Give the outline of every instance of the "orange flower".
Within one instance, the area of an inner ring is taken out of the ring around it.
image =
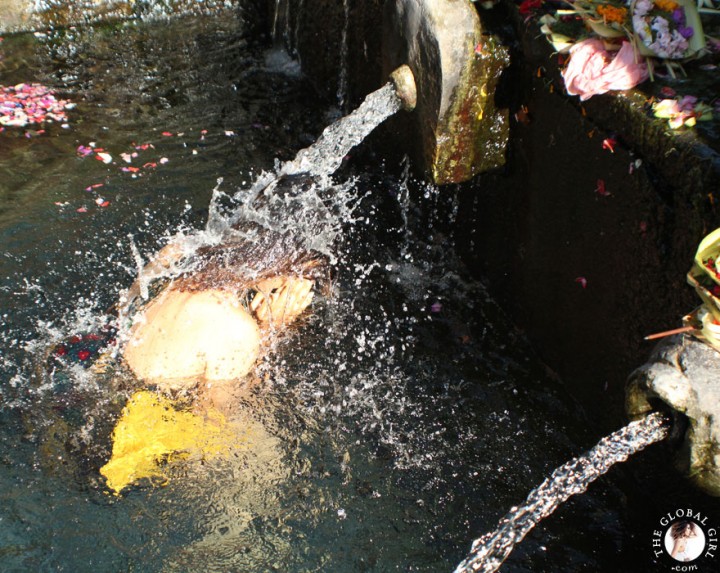
[[[620,24],[624,23],[627,17],[627,8],[617,7],[607,4],[597,6],[597,13],[602,16],[605,24],[615,22]],[[663,0],[668,1],[670,0]]]
[[[655,5],[661,10],[668,12],[672,12],[678,8],[679,4],[673,0],[654,0]]]

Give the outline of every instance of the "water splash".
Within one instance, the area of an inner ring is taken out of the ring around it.
[[[292,234],[305,249],[323,254],[333,263],[337,260],[333,247],[344,226],[355,222],[353,213],[362,197],[358,193],[353,180],[338,184],[331,178],[351,149],[362,142],[379,124],[402,108],[402,103],[393,83],[389,82],[381,88],[369,94],[356,110],[327,127],[313,145],[298,152],[293,160],[277,165],[276,171],[260,173],[250,185],[231,196],[220,191],[221,179],[213,192],[206,229],[202,233],[205,242],[216,243],[237,233],[241,223],[252,223],[281,235]]]
[[[383,121],[401,109],[402,103],[396,94],[394,85],[389,83],[368,95],[361,105],[352,113],[327,127],[313,145],[299,152],[294,160],[287,162],[281,166],[280,173],[289,175],[303,173],[319,176],[328,175],[336,171],[350,150],[362,141]]]
[[[387,118],[402,108],[402,101],[396,93],[394,84],[390,82],[369,95],[357,110],[327,127],[315,144],[298,152],[295,159],[278,166],[274,172],[261,172],[249,186],[230,195],[220,190],[223,180],[219,177],[210,202],[206,229],[175,236],[172,241],[176,248],[182,251],[184,264],[174,264],[169,268],[163,265],[145,264],[139,250],[131,238],[131,247],[138,270],[137,275],[141,299],[148,300],[149,286],[156,278],[171,278],[192,270],[193,254],[202,246],[216,245],[223,241],[235,239],[256,240],[242,229],[241,223],[251,223],[273,232],[279,237],[293,235],[304,249],[326,255],[332,265],[337,261],[333,248],[345,225],[355,223],[353,214],[361,198],[351,180],[337,185],[331,177],[351,149],[363,141],[368,134]],[[120,314],[124,317],[134,301],[133,293],[123,293],[121,297]],[[146,271],[155,267],[160,268],[160,274]]]
[[[522,506],[512,508],[500,521],[496,530],[488,533],[473,542],[469,556],[456,568],[455,573],[494,573],[508,557],[515,545],[521,541],[536,524],[553,513],[558,506],[572,496],[584,492],[593,481],[604,474],[615,464],[626,461],[629,457],[650,445],[666,438],[669,431],[667,420],[661,413],[656,412],[643,419],[631,423],[602,440],[590,451],[558,468],[541,485],[531,492]]]
[[[300,0],[298,1],[296,18],[294,30],[292,53],[300,61],[300,55],[298,51],[299,42],[301,25],[302,20],[302,16],[304,12],[304,4],[305,0]]]

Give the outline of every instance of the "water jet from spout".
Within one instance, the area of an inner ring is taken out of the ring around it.
[[[408,70],[397,69],[393,74],[397,74],[397,78],[368,95],[363,102],[356,110],[327,127],[313,145],[300,151],[293,160],[283,164],[280,169],[280,175],[290,175],[306,173],[316,176],[327,176],[336,171],[351,149],[361,142],[383,121],[401,109],[412,109],[415,96],[412,74],[407,66],[402,66]]]
[[[602,440],[590,451],[556,469],[551,476],[531,492],[522,506],[512,508],[500,521],[497,528],[474,541],[469,556],[456,568],[455,573],[493,573],[501,566],[513,549],[537,523],[554,512],[557,507],[573,495],[585,492],[590,483],[608,471],[614,464],[622,462],[651,444],[665,439],[669,432],[667,417],[659,412],[655,412],[642,419],[631,423]]]

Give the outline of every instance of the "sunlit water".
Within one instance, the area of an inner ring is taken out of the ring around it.
[[[461,561],[474,534],[491,529],[501,514],[560,463],[578,453],[595,436],[575,404],[547,372],[479,284],[470,280],[455,258],[446,229],[458,210],[452,192],[413,182],[399,167],[385,170],[363,150],[331,181],[327,176],[336,165],[324,167],[317,186],[300,197],[273,192],[261,210],[252,201],[299,150],[317,138],[327,123],[324,109],[283,55],[265,52],[268,45],[251,25],[230,12],[218,18],[192,17],[162,23],[138,22],[5,38],[0,45],[2,84],[41,81],[77,103],[66,129],[52,124],[44,135],[18,130],[0,133],[0,302],[3,318],[0,363],[0,553],[3,571],[450,571]],[[166,487],[135,487],[120,497],[109,496],[97,471],[109,456],[109,433],[129,391],[106,375],[75,366],[48,368],[47,349],[75,334],[93,332],[115,317],[115,302],[137,275],[138,265],[174,236],[209,241],[239,217],[276,229],[295,229],[308,246],[332,256],[335,277],[332,296],[317,300],[305,322],[263,359],[258,369],[266,383],[248,403],[246,423],[257,439],[237,460],[175,467]],[[541,536],[521,543],[506,564],[507,570],[599,570],[619,559],[604,548],[617,546],[626,517],[611,480],[558,522],[549,521]],[[590,512],[602,526],[589,547],[577,533]],[[92,143],[113,157],[109,165],[76,151]]]

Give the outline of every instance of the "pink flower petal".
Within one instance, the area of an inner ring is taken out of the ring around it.
[[[616,147],[617,142],[618,141],[613,138],[607,138],[602,141],[602,149],[607,150],[608,150],[612,153],[614,153],[615,145]]]

